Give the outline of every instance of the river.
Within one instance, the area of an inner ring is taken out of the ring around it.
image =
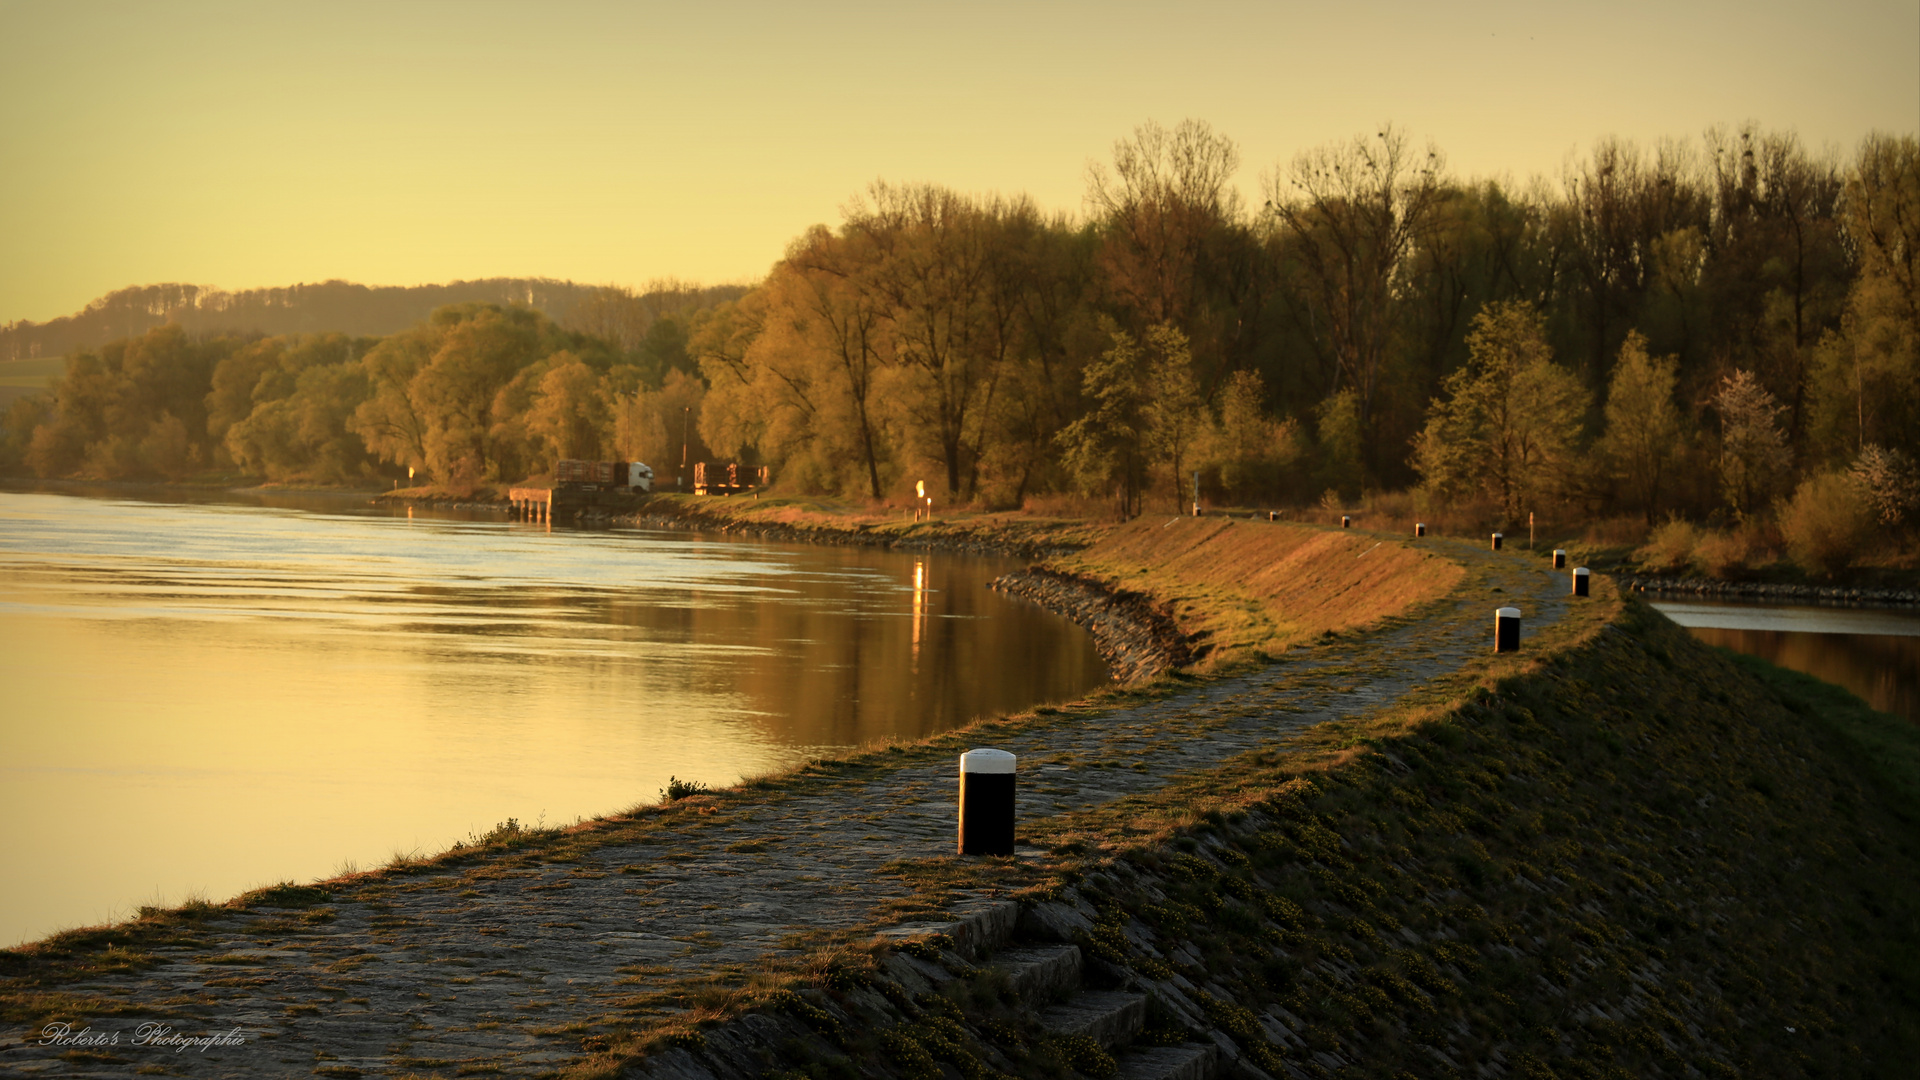
[[[1920,723],[1920,613],[1900,610],[1799,606],[1778,606],[1689,600],[1656,602],[1652,605],[1708,644],[1730,648],[1847,688],[1876,709]]]
[[[259,885],[381,865],[400,853],[431,853],[503,821],[564,823],[654,801],[671,776],[718,786],[871,740],[918,738],[974,718],[1077,697],[1104,681],[1107,670],[1082,629],[986,587],[1012,560],[759,543],[684,533],[555,529],[478,514],[408,512],[326,495],[168,498],[0,490],[0,806],[10,827],[0,833],[0,947],[197,896],[218,900]]]

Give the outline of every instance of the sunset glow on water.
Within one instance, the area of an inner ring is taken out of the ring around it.
[[[214,503],[194,505],[0,493],[0,658],[9,694],[0,727],[0,802],[12,823],[1,856],[12,869],[0,886],[0,945],[130,914],[141,903],[177,903],[194,891],[216,900],[257,885],[382,864],[398,852],[432,852],[504,820],[568,822],[655,800],[670,775],[720,786],[821,752],[886,737],[915,738],[986,714],[1077,696],[1106,676],[1085,632],[984,586],[1012,565],[1003,561],[742,543],[681,534],[546,531],[544,527],[378,512],[338,500],[317,504],[333,512]]]

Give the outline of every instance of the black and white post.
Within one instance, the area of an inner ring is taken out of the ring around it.
[[[1351,520],[1350,516],[1342,515],[1341,520],[1341,525],[1343,529],[1351,527]]]
[[[1415,523],[1414,534],[1416,538],[1422,538],[1426,536],[1427,527],[1424,522]]]
[[[1491,550],[1496,551],[1502,550],[1504,537],[1502,533],[1498,532],[1491,533]]]
[[[1514,652],[1519,651],[1520,641],[1521,613],[1519,609],[1511,607],[1501,607],[1496,610],[1495,627],[1495,653]]]
[[[1016,755],[999,749],[981,748],[963,753],[960,758],[958,848],[961,855],[1010,855],[1014,854]]]
[[[1590,597],[1590,577],[1588,569],[1584,567],[1573,568],[1572,575],[1572,595],[1576,597]]]
[[[1554,549],[1552,552],[1552,567],[1555,569],[1565,569],[1567,561],[1567,554],[1565,550],[1561,549]]]

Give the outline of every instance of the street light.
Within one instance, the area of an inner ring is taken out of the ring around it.
[[[690,417],[690,406],[683,406],[683,454],[681,466],[676,477],[676,491],[683,490],[685,474],[688,463],[688,424]]]

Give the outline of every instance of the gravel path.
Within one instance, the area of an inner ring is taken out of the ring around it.
[[[774,958],[809,952],[808,935],[868,924],[882,904],[912,895],[910,884],[881,868],[893,860],[951,853],[954,838],[954,764],[904,766],[802,795],[773,789],[752,809],[681,825],[652,843],[604,847],[566,865],[436,871],[359,889],[332,904],[333,921],[307,924],[297,911],[236,915],[213,923],[161,966],[62,990],[120,999],[140,1015],[71,1018],[72,1030],[118,1034],[118,1046],[41,1046],[42,1031],[6,1030],[0,1076],[120,1076],[140,1067],[202,1078],[402,1073],[525,1075],[549,1071],[579,1055],[582,1023],[672,979],[744,976]],[[1492,606],[1517,602],[1532,634],[1564,613],[1566,578],[1522,553],[1491,554],[1447,543],[1448,554],[1486,569],[1441,610],[1376,636],[1331,639],[1245,676],[1201,682],[1170,696],[1109,709],[1066,708],[995,744],[1022,756],[1018,809],[1023,822],[1069,814],[1137,793],[1322,722],[1377,710],[1490,647]],[[133,1043],[149,1018],[188,1038],[234,1033],[239,1045],[173,1048]]]

